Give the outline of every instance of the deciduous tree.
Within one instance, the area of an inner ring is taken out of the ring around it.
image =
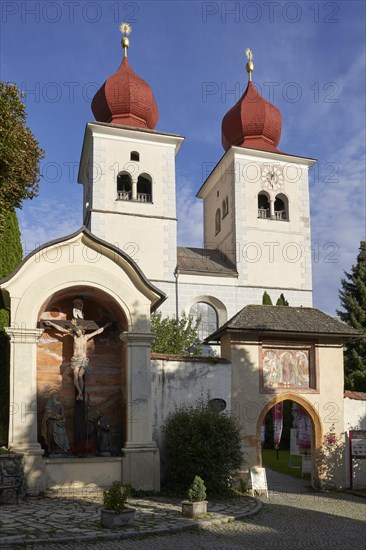
[[[151,331],[157,335],[151,345],[151,352],[179,355],[188,353],[188,348],[193,345],[198,337],[198,329],[200,318],[195,318],[187,316],[183,311],[180,318],[170,317],[163,317],[160,311],[151,316]],[[198,348],[196,354],[201,354]]]
[[[33,134],[26,124],[27,116],[21,93],[15,84],[0,82],[0,236],[4,226],[6,214],[10,209],[21,207],[23,200],[32,198],[38,194],[39,174],[39,162],[44,154]]]

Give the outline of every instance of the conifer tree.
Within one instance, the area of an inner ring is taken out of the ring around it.
[[[282,292],[276,303],[277,307],[278,305],[283,306],[289,306],[289,303],[285,298],[283,293]]]
[[[356,264],[352,266],[350,272],[345,272],[345,278],[341,280],[342,290],[339,291],[340,302],[344,311],[336,311],[341,319],[353,328],[366,335],[366,241],[361,241],[360,248]],[[347,342],[344,360],[345,366],[345,388],[350,390],[359,391],[366,391],[366,338]]]
[[[4,219],[4,224],[3,231],[0,232],[0,280],[11,273],[16,267],[22,259],[22,250],[18,222],[16,214],[14,210],[9,210]],[[9,340],[4,330],[9,324],[9,314],[7,310],[0,308],[0,419],[0,445],[5,445],[7,441],[8,410],[9,398]]]
[[[272,302],[270,295],[265,291],[262,298],[262,305],[273,305]]]

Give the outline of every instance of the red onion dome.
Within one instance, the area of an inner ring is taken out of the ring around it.
[[[108,78],[93,98],[91,106],[95,119],[100,122],[120,124],[136,127],[154,129],[157,123],[159,116],[158,108],[153,93],[149,84],[138,76],[129,65],[127,57],[127,49],[125,46],[125,56],[120,66],[116,72]]]
[[[279,152],[277,146],[280,140],[282,121],[282,117],[278,108],[264,99],[259,93],[250,80],[244,93],[237,103],[227,112],[222,121],[222,145],[226,151],[232,146],[244,147],[275,152]]]

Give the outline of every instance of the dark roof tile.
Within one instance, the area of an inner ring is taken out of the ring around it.
[[[195,273],[210,273],[216,275],[220,275],[237,276],[236,266],[218,249],[196,248],[178,247],[177,252],[177,262],[180,271],[184,273],[194,272]]]
[[[363,336],[361,334],[341,321],[324,313],[317,309],[305,307],[271,306],[261,305],[247,305],[207,339],[212,340],[218,339],[224,332],[231,331],[248,331],[278,333],[298,333],[314,335],[320,335],[336,336],[348,338],[358,338]]]

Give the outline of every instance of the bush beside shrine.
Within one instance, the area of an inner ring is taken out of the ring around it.
[[[224,412],[220,412],[210,407],[209,403],[200,400],[194,405],[185,405],[178,407],[168,417],[164,425],[166,444],[167,457],[166,488],[178,494],[185,494],[196,475],[204,479],[208,495],[226,495],[230,493],[240,468],[244,462],[242,447],[243,436],[237,419]]]

